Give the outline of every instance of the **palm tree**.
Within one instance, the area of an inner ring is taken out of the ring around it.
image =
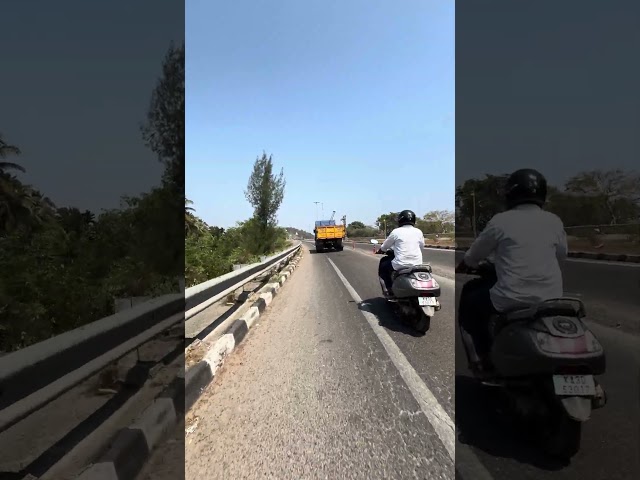
[[[11,174],[10,170],[16,170],[25,174],[26,169],[17,163],[0,161],[0,232],[5,232],[27,224],[41,224],[47,220],[52,218],[55,207],[52,201],[30,186],[23,184],[16,176]],[[21,155],[21,150],[16,146],[6,143],[0,133],[0,159],[4,159],[11,155]]]
[[[194,203],[190,200],[185,197],[185,235],[202,233],[207,230],[207,225],[200,219],[195,215],[195,208],[188,206]]]
[[[19,148],[13,145],[6,143],[2,137],[2,134],[0,134],[0,159],[4,159],[11,155],[20,156],[21,152]],[[4,173],[8,170],[17,170],[23,173],[26,171],[21,165],[11,162],[0,161],[0,172]]]

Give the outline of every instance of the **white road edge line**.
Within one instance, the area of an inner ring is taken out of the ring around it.
[[[404,355],[383,327],[379,325],[377,318],[374,314],[360,310],[381,342],[404,381],[441,440],[451,458],[455,463],[455,425],[433,394],[410,364]],[[362,303],[362,299],[330,258],[327,259],[354,300],[358,303]]]
[[[583,263],[595,265],[604,265],[608,266],[621,267],[640,268],[640,263],[624,262],[597,260],[588,259],[572,257],[568,257],[565,261],[569,262],[578,263]]]
[[[405,383],[442,442],[454,464],[455,468],[465,480],[494,480],[490,473],[470,448],[457,442],[454,423],[427,386],[386,331],[379,323],[377,317],[371,312],[360,310],[387,352],[392,362],[398,370]],[[331,259],[327,259],[355,302],[362,303],[362,299]],[[456,451],[458,456],[456,462]]]

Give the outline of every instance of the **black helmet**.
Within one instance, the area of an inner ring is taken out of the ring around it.
[[[397,219],[399,226],[402,226],[410,224],[415,226],[416,222],[416,215],[413,211],[409,210],[403,210],[403,211],[399,213]]]
[[[546,201],[547,193],[547,182],[544,176],[539,172],[533,169],[520,169],[511,174],[506,183],[505,190],[505,196],[507,208],[510,209],[520,204],[531,203],[542,207]]]

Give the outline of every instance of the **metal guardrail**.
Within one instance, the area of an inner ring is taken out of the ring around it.
[[[9,354],[0,359],[0,433],[31,413],[53,400],[113,362],[124,356],[166,329],[182,321],[184,317],[184,296],[179,293],[156,298],[125,311],[112,315]]]
[[[250,281],[262,275],[275,267],[282,262],[286,261],[299,250],[301,246],[301,242],[296,245],[282,252],[267,258],[261,262],[249,265],[237,270],[195,286],[186,289],[185,296],[185,319],[187,320],[216,302],[224,298]]]
[[[185,320],[185,311],[190,311],[202,304],[210,305],[294,254],[302,246],[299,244],[287,250],[257,263],[188,289],[182,294],[167,295],[150,300],[133,308],[104,318],[4,356],[0,360],[0,433],[88,378],[147,342],[160,333]]]

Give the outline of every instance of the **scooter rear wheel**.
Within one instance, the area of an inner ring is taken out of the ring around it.
[[[565,460],[572,458],[579,451],[581,443],[582,423],[571,418],[566,415],[560,415],[556,422],[547,433],[546,438],[543,439],[543,447],[546,453],[554,457]]]
[[[423,313],[422,312],[419,320],[418,320],[416,324],[415,329],[421,333],[425,333],[430,329],[430,325],[431,317],[428,316]]]

